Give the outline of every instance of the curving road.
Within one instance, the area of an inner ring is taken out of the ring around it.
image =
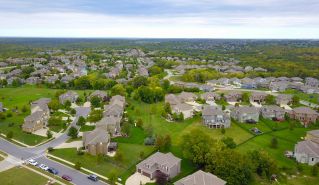
[[[106,183],[100,181],[94,182],[88,179],[86,174],[62,164],[47,158],[46,159],[45,153],[48,147],[54,147],[59,145],[63,143],[70,138],[67,135],[67,129],[66,132],[57,138],[47,143],[37,147],[30,148],[26,148],[18,146],[0,137],[0,149],[6,153],[18,159],[22,159],[18,162],[22,163],[22,161],[30,159],[34,159],[38,162],[54,168],[58,170],[59,172],[58,176],[62,177],[61,176],[65,174],[73,178],[72,183],[79,185],[105,185]],[[77,116],[70,125],[68,129],[72,126],[78,127],[76,125],[78,118]]]

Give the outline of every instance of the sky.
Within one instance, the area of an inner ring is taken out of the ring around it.
[[[319,0],[0,0],[0,36],[5,37],[54,37],[117,38],[243,38],[304,39],[319,39]]]

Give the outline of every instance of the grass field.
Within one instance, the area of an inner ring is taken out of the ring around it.
[[[23,123],[24,118],[30,114],[30,102],[34,101],[40,98],[53,98],[58,90],[52,89],[43,88],[39,88],[34,86],[26,86],[18,88],[0,88],[0,102],[2,102],[4,107],[9,109],[9,112],[13,109],[18,108],[18,113],[13,112],[12,117],[8,117],[4,120],[0,120],[0,133],[6,134],[11,131],[13,132],[13,138],[28,145],[35,145],[40,143],[47,139],[46,137],[36,136],[38,135],[29,134],[22,132],[21,126]],[[24,113],[20,110],[24,106],[28,107],[28,111]],[[76,91],[83,97],[84,91]],[[53,130],[57,131],[62,128],[58,127]],[[87,93],[90,91],[86,91]]]
[[[0,184],[3,185],[43,185],[47,183],[48,179],[27,169],[25,168],[19,167],[21,168],[16,167],[0,173]]]

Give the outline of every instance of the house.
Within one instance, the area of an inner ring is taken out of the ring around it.
[[[28,133],[32,133],[42,128],[47,124],[48,118],[45,112],[43,111],[37,111],[28,116],[24,119],[24,124],[22,125],[22,129],[23,131]]]
[[[241,123],[248,122],[246,121],[251,121],[258,122],[259,120],[259,112],[260,112],[258,108],[254,107],[244,106],[240,107],[235,107],[231,112],[231,117],[236,120],[240,122]]]
[[[261,115],[265,118],[279,120],[284,120],[285,118],[285,110],[282,108],[278,106],[274,105],[266,105],[261,108]]]
[[[138,74],[141,76],[147,76],[145,77],[149,76],[149,74],[148,69],[144,67],[140,67],[139,69],[138,67]]]
[[[281,92],[285,91],[288,87],[289,83],[286,81],[287,82],[283,81],[279,81],[277,82],[271,82],[269,85],[269,89],[272,91],[276,91]]]
[[[41,98],[35,101],[31,102],[31,113],[33,113],[37,111],[44,111],[47,116],[50,114],[50,109],[49,111],[48,103],[52,102],[51,101],[51,99],[49,98]]]
[[[276,104],[279,105],[287,105],[291,104],[292,100],[292,95],[286,94],[279,94],[276,98]]]
[[[104,107],[104,111],[103,113],[104,117],[111,117],[122,118],[123,113],[124,111],[124,107],[120,105],[120,101],[118,104],[117,102],[119,101],[115,101],[115,102],[112,103],[114,104],[106,105]]]
[[[305,85],[308,86],[318,88],[319,86],[319,80],[311,77],[307,77],[305,80]]]
[[[83,135],[83,145],[87,152],[92,155],[107,154],[108,150],[108,146],[110,142],[110,137],[109,133],[102,129],[99,129],[97,128],[92,131],[84,132]]]
[[[181,102],[179,98],[177,98],[179,97],[173,94],[168,94],[166,95],[165,96],[165,103],[169,103],[171,106],[179,104]]]
[[[76,92],[72,91],[67,91],[67,92],[59,96],[59,101],[62,105],[63,104],[67,101],[70,101],[71,103],[75,103],[79,96]]]
[[[205,172],[201,170],[198,171],[181,179],[174,183],[174,185],[226,185],[227,182],[208,172]]]
[[[90,93],[89,99],[90,99],[95,96],[96,96],[102,100],[103,101],[107,101],[108,97],[106,92],[98,90],[94,91],[91,95]]]
[[[246,78],[241,79],[241,88],[249,89],[253,89],[257,88],[257,86],[256,82],[252,79],[246,77]]]
[[[202,94],[201,95],[201,99],[204,99],[206,102],[219,100],[221,97],[219,94],[212,92],[207,92]]]
[[[193,117],[194,113],[193,108],[191,105],[185,103],[182,103],[175,105],[171,107],[172,109],[172,113],[175,113],[179,115],[181,112],[183,115],[184,119],[190,118]]]
[[[240,92],[233,92],[235,91],[231,92],[225,95],[225,97],[226,101],[231,102],[236,102],[240,101],[242,97],[242,93]]]
[[[181,159],[180,159],[176,157],[171,153],[170,152],[165,154],[160,152],[157,152],[152,155],[143,161],[136,165],[136,168],[137,172],[151,179],[155,178],[157,172],[160,172],[166,175],[167,179],[171,179],[178,175],[180,173],[181,169]]]
[[[126,103],[125,98],[124,96],[118,95],[114,95],[116,96],[112,96],[110,100],[110,104],[115,104],[115,102],[119,104],[123,107],[124,107]]]
[[[259,103],[260,104],[264,102],[266,97],[267,97],[267,94],[262,92],[253,92],[250,97],[250,101],[253,102]]]
[[[32,85],[37,84],[41,82],[41,79],[38,77],[30,77],[28,78],[24,81],[28,84]]]
[[[298,107],[296,108],[295,108],[289,113],[291,118],[299,121],[306,127],[310,124],[316,122],[316,121],[318,118],[318,113],[312,109],[308,107]]]
[[[199,88],[201,91],[208,92],[214,91],[214,87],[213,87],[209,85],[200,85]]]
[[[223,111],[216,107],[212,106],[205,106],[202,112],[202,116],[203,122],[204,125],[210,128],[229,128],[231,123],[229,115],[223,112]]]
[[[178,97],[181,101],[185,103],[186,102],[193,102],[197,99],[197,95],[193,94],[195,93],[185,92],[183,91],[182,93],[178,95]]]
[[[314,130],[307,132],[306,140],[298,142],[295,146],[294,151],[294,157],[295,157],[297,162],[301,163],[305,163],[309,165],[314,165],[318,163],[319,163],[319,130]]]

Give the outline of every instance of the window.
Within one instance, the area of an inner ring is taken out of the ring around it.
[[[311,161],[314,161],[314,158],[311,158]]]

